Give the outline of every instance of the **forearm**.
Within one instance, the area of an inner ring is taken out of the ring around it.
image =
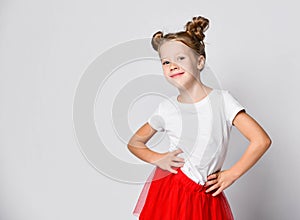
[[[137,142],[131,143],[130,142],[127,146],[131,153],[132,153],[137,157],[142,160],[149,163],[154,164],[154,162],[160,159],[161,159],[164,154],[165,153],[161,153],[153,151],[147,147],[144,143],[136,141]]]
[[[254,142],[250,142],[250,143],[244,154],[242,156],[239,161],[236,162],[229,170],[233,175],[235,179],[235,180],[239,178],[240,177],[252,167],[262,156],[267,150],[271,144],[271,142],[272,141],[268,140],[267,141],[259,143]]]

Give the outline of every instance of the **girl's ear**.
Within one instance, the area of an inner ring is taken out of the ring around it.
[[[204,67],[205,61],[205,57],[202,55],[201,55],[197,57],[197,68],[201,71]]]

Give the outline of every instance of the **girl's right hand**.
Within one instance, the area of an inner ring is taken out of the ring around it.
[[[176,156],[179,154],[183,152],[180,148],[176,150],[170,152],[162,153],[162,157],[153,163],[155,165],[159,167],[164,170],[167,170],[175,174],[176,174],[179,172],[171,168],[174,167],[181,167],[183,166],[185,162],[183,158]]]

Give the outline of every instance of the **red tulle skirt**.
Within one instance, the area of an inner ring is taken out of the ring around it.
[[[223,192],[214,197],[211,192],[206,194],[205,190],[206,188],[195,182],[182,172],[180,168],[174,167],[172,168],[177,169],[178,173],[174,174],[168,171],[163,170],[156,166],[145,183],[134,210],[133,214],[139,217],[140,220],[233,220],[233,216],[228,202]]]

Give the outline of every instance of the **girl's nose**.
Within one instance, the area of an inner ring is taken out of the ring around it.
[[[175,69],[178,69],[178,66],[174,63],[172,62],[170,66],[170,69],[171,71]]]

